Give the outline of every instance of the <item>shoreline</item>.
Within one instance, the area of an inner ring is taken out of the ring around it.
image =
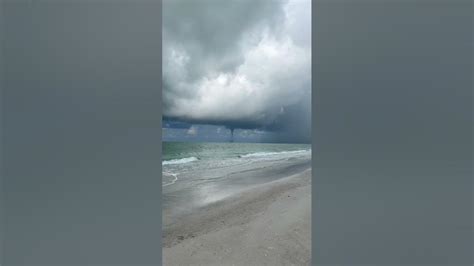
[[[309,265],[311,250],[311,167],[301,172],[273,181],[253,187],[226,199],[195,210],[195,211],[163,229],[163,265],[292,265]]]

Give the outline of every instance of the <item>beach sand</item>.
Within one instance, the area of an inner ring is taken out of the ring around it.
[[[226,199],[204,207],[184,217],[177,222],[163,229],[163,265],[169,266],[188,265],[294,265],[310,265],[311,247],[311,169],[307,169],[299,173],[251,188]]]

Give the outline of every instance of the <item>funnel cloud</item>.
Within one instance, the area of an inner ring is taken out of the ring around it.
[[[310,142],[311,116],[311,0],[232,0],[228,1],[212,0],[164,0],[163,7],[163,125],[173,130],[164,130],[165,141],[168,132],[177,132],[174,126],[179,123],[186,124],[188,129],[195,125],[192,135],[198,140],[201,132],[207,132],[206,140],[214,138],[208,134],[222,135],[223,133],[236,135],[242,132],[250,141],[255,131],[253,141],[272,142]],[[199,127],[208,127],[208,130],[194,130]]]

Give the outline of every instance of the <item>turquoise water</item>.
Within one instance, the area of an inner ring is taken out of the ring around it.
[[[163,164],[172,164],[185,163],[198,160],[211,160],[232,158],[241,157],[251,157],[278,155],[279,153],[292,152],[307,151],[311,149],[311,144],[279,144],[257,143],[202,143],[180,142],[163,142]]]
[[[302,172],[311,167],[311,144],[273,144],[251,143],[203,143],[181,142],[163,142],[162,179],[162,208],[165,219],[164,225],[170,225],[186,213],[191,212],[199,208],[216,202],[255,186],[264,184]]]
[[[298,158],[310,158],[311,154],[311,144],[277,144],[255,143],[203,143],[181,142],[163,142],[163,159],[162,163],[163,169],[163,187],[171,186],[175,189],[184,183],[199,180],[215,180],[233,173],[261,167],[263,162],[267,165],[275,165],[285,161],[294,160]]]

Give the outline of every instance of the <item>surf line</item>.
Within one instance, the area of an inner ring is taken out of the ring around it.
[[[175,178],[169,183],[162,185],[163,187],[174,184],[178,179],[177,176],[177,174],[171,173],[165,173],[163,174],[171,175]]]

